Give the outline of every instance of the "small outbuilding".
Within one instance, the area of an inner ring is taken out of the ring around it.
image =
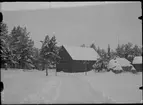
[[[61,48],[60,52],[59,53],[60,57],[61,57],[60,61],[56,64],[56,68],[57,72],[61,71],[68,72],[81,72],[90,71],[92,69],[92,65],[95,64],[95,63],[100,56],[98,54],[93,48],[82,47],[78,47],[70,46],[63,45]]]
[[[132,63],[135,68],[137,71],[138,72],[142,72],[142,56],[138,56],[134,57],[134,58]]]
[[[135,72],[136,70],[133,66],[132,64],[131,66],[131,62],[124,58],[115,58],[111,60],[110,60],[108,65],[108,69],[110,69],[110,70],[119,72],[128,71]]]

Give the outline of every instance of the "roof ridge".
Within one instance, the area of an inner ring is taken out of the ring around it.
[[[87,47],[83,48],[85,47],[71,46],[63,45],[63,46],[72,58],[74,60],[97,60],[98,57],[100,57],[96,51],[92,48],[85,48]]]
[[[87,48],[92,49],[94,48],[89,47],[85,47],[75,46],[67,45],[63,45],[61,46],[69,47],[80,48],[84,48],[89,49]]]

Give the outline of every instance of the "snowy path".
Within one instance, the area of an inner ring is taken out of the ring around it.
[[[61,86],[59,87],[57,95],[59,97],[56,97],[55,102],[52,103],[97,103],[104,102],[108,102],[112,101],[108,99],[103,96],[102,93],[94,91],[90,85],[86,82],[74,76],[62,76],[64,77],[60,77],[60,78],[62,82],[61,81]]]
[[[63,103],[103,103],[108,103],[112,102],[111,100],[106,97],[104,97],[102,93],[98,91],[93,90],[93,89],[88,82],[79,78],[75,76],[60,76],[53,78],[43,86],[43,88],[37,92],[29,95],[24,99],[22,103],[28,104],[29,103],[47,103],[45,104],[54,103],[60,104]]]

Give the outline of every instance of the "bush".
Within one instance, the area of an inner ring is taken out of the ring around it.
[[[125,72],[130,72],[132,68],[132,66],[125,66],[127,67],[122,67]]]
[[[98,60],[97,61],[93,66],[93,69],[95,69],[95,71],[101,72],[104,71],[102,72],[107,71],[108,71],[107,68],[107,62],[100,59]]]
[[[112,70],[113,73],[117,74],[122,73],[122,70]]]

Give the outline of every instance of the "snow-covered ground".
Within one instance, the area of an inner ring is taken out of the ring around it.
[[[2,70],[1,73],[1,79],[4,83],[4,90],[2,93],[2,103],[7,104],[11,104],[11,103],[15,104],[26,103],[95,103],[102,102],[109,103],[107,102],[125,103],[140,103],[142,98],[142,92],[139,88],[142,84],[142,73],[137,74],[125,73],[119,74],[115,74],[111,72],[103,73],[96,73],[92,71],[88,72],[86,76],[84,73],[65,73],[61,72],[57,73],[56,77],[55,74],[54,70],[50,70],[49,72],[49,76],[45,76],[45,71],[37,71],[37,70],[29,72],[24,72],[21,70],[7,70],[9,71]]]
[[[105,95],[116,101],[118,103],[137,103],[141,102],[142,98],[142,91],[140,90],[139,89],[140,86],[142,86],[142,73],[136,74],[138,75],[134,74],[128,73],[115,74],[111,72],[107,72],[109,73],[98,73],[92,76],[91,77],[92,73],[90,76],[90,72],[88,76],[84,76],[84,80],[85,79],[90,82],[91,86],[96,90],[102,91],[104,95]]]

